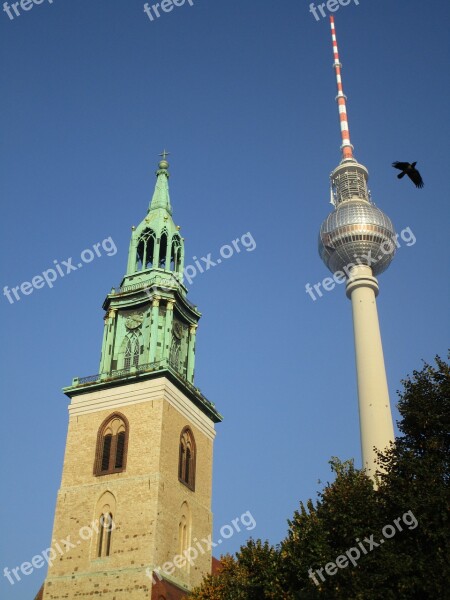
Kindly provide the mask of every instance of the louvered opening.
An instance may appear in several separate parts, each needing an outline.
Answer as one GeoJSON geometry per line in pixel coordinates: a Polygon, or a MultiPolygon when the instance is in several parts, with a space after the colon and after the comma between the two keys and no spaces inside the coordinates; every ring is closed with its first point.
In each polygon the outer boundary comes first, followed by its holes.
{"type": "Polygon", "coordinates": [[[190,475],[191,457],[191,452],[189,448],[187,448],[186,451],[186,462],[185,475],[184,479],[187,484],[191,483],[189,479],[190,475]]]}
{"type": "Polygon", "coordinates": [[[125,435],[126,435],[124,431],[123,431],[118,434],[117,439],[117,445],[116,454],[115,467],[116,469],[124,467],[123,466],[124,453],[125,445],[125,435]]]}
{"type": "Polygon", "coordinates": [[[179,451],[179,464],[178,473],[179,481],[194,491],[195,485],[196,452],[195,447],[195,442],[192,433],[189,428],[185,428],[181,433],[179,451]]]}
{"type": "Polygon", "coordinates": [[[112,439],[112,436],[113,435],[109,434],[104,437],[103,444],[102,461],[101,466],[101,470],[104,471],[108,471],[109,467],[110,456],[112,439]]]}
{"type": "Polygon", "coordinates": [[[184,453],[184,448],[182,443],[180,444],[179,457],[179,466],[178,475],[179,479],[183,479],[183,473],[184,453]]]}
{"type": "Polygon", "coordinates": [[[124,416],[119,413],[115,413],[104,421],[98,432],[94,466],[94,475],[99,476],[122,471],[126,468],[128,441],[128,422],[124,416]]]}

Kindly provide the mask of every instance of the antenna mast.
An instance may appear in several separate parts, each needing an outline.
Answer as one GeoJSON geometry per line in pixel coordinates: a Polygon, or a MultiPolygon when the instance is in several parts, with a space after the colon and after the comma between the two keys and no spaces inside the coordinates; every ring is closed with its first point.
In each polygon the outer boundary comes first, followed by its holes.
{"type": "Polygon", "coordinates": [[[346,103],[346,97],[343,91],[341,72],[342,63],[340,63],[334,21],[334,17],[330,15],[330,23],[331,27],[334,61],[333,65],[336,74],[337,88],[338,93],[336,97],[339,112],[342,143],[341,148],[343,156],[343,159],[353,159],[353,147],[350,140],[346,103]]]}

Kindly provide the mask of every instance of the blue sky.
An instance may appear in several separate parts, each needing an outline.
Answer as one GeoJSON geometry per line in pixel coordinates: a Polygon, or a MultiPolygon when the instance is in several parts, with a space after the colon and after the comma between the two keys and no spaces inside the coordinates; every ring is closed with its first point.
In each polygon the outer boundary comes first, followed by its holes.
{"type": "MultiPolygon", "coordinates": [[[[175,220],[183,228],[187,264],[250,232],[257,245],[253,252],[242,251],[194,279],[188,296],[203,312],[198,333],[196,383],[225,417],[216,430],[213,507],[216,530],[248,510],[258,523],[251,535],[280,542],[298,502],[312,497],[331,476],[328,463],[331,456],[360,461],[360,452],[351,308],[342,285],[313,302],[304,289],[329,275],[317,254],[317,233],[329,210],[329,173],[338,164],[340,140],[328,19],[315,20],[301,0],[196,0],[150,22],[140,0],[56,0],[35,6],[12,20],[0,12],[3,88],[1,99],[2,285],[12,288],[111,236],[118,252],[96,258],[76,271],[10,304],[3,294],[0,303],[3,327],[2,417],[3,493],[1,572],[29,560],[50,545],[56,495],[60,482],[67,423],[67,399],[60,390],[75,377],[97,373],[102,337],[102,300],[124,274],[131,226],[143,219],[153,190],[158,153],[165,147],[170,150],[171,194],[175,220]]],[[[417,242],[410,246],[403,243],[388,271],[381,275],[378,305],[392,405],[402,378],[438,353],[445,356],[448,339],[448,233],[449,79],[448,3],[411,0],[361,0],[335,12],[352,141],[357,159],[369,168],[372,198],[391,218],[398,232],[409,226],[417,242]],[[423,191],[396,177],[390,162],[416,159],[426,184],[423,191]]],[[[0,577],[0,597],[13,600],[32,598],[46,574],[40,569],[13,587],[0,577]]],[[[223,551],[235,551],[251,533],[243,532],[222,545],[223,551]]]]}

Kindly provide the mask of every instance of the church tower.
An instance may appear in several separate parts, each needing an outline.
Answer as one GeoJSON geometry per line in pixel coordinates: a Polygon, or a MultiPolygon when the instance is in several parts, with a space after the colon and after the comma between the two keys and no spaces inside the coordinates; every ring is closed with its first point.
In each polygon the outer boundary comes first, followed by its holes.
{"type": "Polygon", "coordinates": [[[211,570],[210,538],[212,531],[211,496],[214,425],[223,419],[215,408],[194,385],[196,331],[201,314],[187,299],[187,290],[183,283],[184,244],[178,226],[174,225],[168,187],[169,167],[164,151],[158,168],[155,190],[145,219],[132,230],[126,273],[118,289],[113,288],[104,301],[104,329],[99,374],[76,379],[63,391],[70,398],[68,431],[61,486],[58,494],[47,576],[44,586],[43,600],[102,597],[108,600],[178,600],[211,570]]]}

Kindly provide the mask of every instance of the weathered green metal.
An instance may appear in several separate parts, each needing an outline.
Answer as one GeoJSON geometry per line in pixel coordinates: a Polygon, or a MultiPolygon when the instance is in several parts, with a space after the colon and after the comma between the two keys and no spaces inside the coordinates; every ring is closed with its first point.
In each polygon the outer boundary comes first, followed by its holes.
{"type": "Polygon", "coordinates": [[[105,311],[102,349],[99,374],[85,378],[75,378],[71,386],[63,390],[69,396],[100,386],[119,385],[130,378],[153,377],[162,373],[169,375],[179,385],[184,385],[200,407],[207,407],[213,418],[221,420],[220,416],[194,385],[195,347],[197,325],[202,314],[187,299],[187,289],[183,283],[184,241],[172,218],[169,190],[169,167],[165,150],[158,166],[155,190],[146,216],[137,227],[132,227],[131,239],[126,272],[118,288],[113,288],[102,305],[105,311]]]}
{"type": "Polygon", "coordinates": [[[106,312],[100,369],[100,376],[104,381],[114,373],[131,370],[150,363],[164,362],[191,385],[194,380],[195,343],[197,325],[201,314],[187,299],[187,290],[183,283],[184,253],[184,241],[179,232],[180,228],[173,221],[168,182],[169,178],[168,164],[165,152],[163,158],[159,163],[154,193],[145,218],[132,231],[126,272],[118,289],[113,289],[102,304],[106,312]]]}
{"type": "Polygon", "coordinates": [[[71,386],[63,388],[63,392],[70,398],[97,390],[119,386],[133,382],[164,376],[168,378],[175,386],[182,390],[195,405],[215,423],[221,422],[223,419],[222,415],[215,409],[215,404],[211,402],[202,394],[200,390],[183,378],[165,361],[159,361],[154,363],[139,365],[139,367],[126,370],[114,371],[109,374],[98,374],[87,377],[79,378],[74,378],[71,386]]]}
{"type": "Polygon", "coordinates": [[[127,271],[123,284],[124,285],[141,281],[149,269],[148,261],[152,268],[166,270],[176,273],[182,281],[184,257],[184,244],[179,232],[180,227],[177,227],[173,221],[168,182],[169,177],[168,164],[167,160],[162,160],[156,173],[157,177],[154,193],[145,218],[136,228],[132,227],[127,271]],[[145,241],[149,242],[150,247],[146,247],[145,241]],[[150,257],[147,253],[152,250],[150,257]]]}
{"type": "Polygon", "coordinates": [[[153,196],[146,216],[139,225],[132,230],[126,273],[118,288],[113,288],[102,305],[105,311],[103,339],[99,373],[88,377],[74,378],[71,386],[64,388],[64,393],[70,397],[96,390],[123,385],[135,381],[164,376],[185,393],[190,400],[214,422],[222,422],[222,416],[194,385],[196,331],[201,314],[187,299],[187,288],[183,285],[184,243],[172,218],[168,181],[169,177],[167,154],[164,150],[156,172],[157,179],[153,196]]]}

